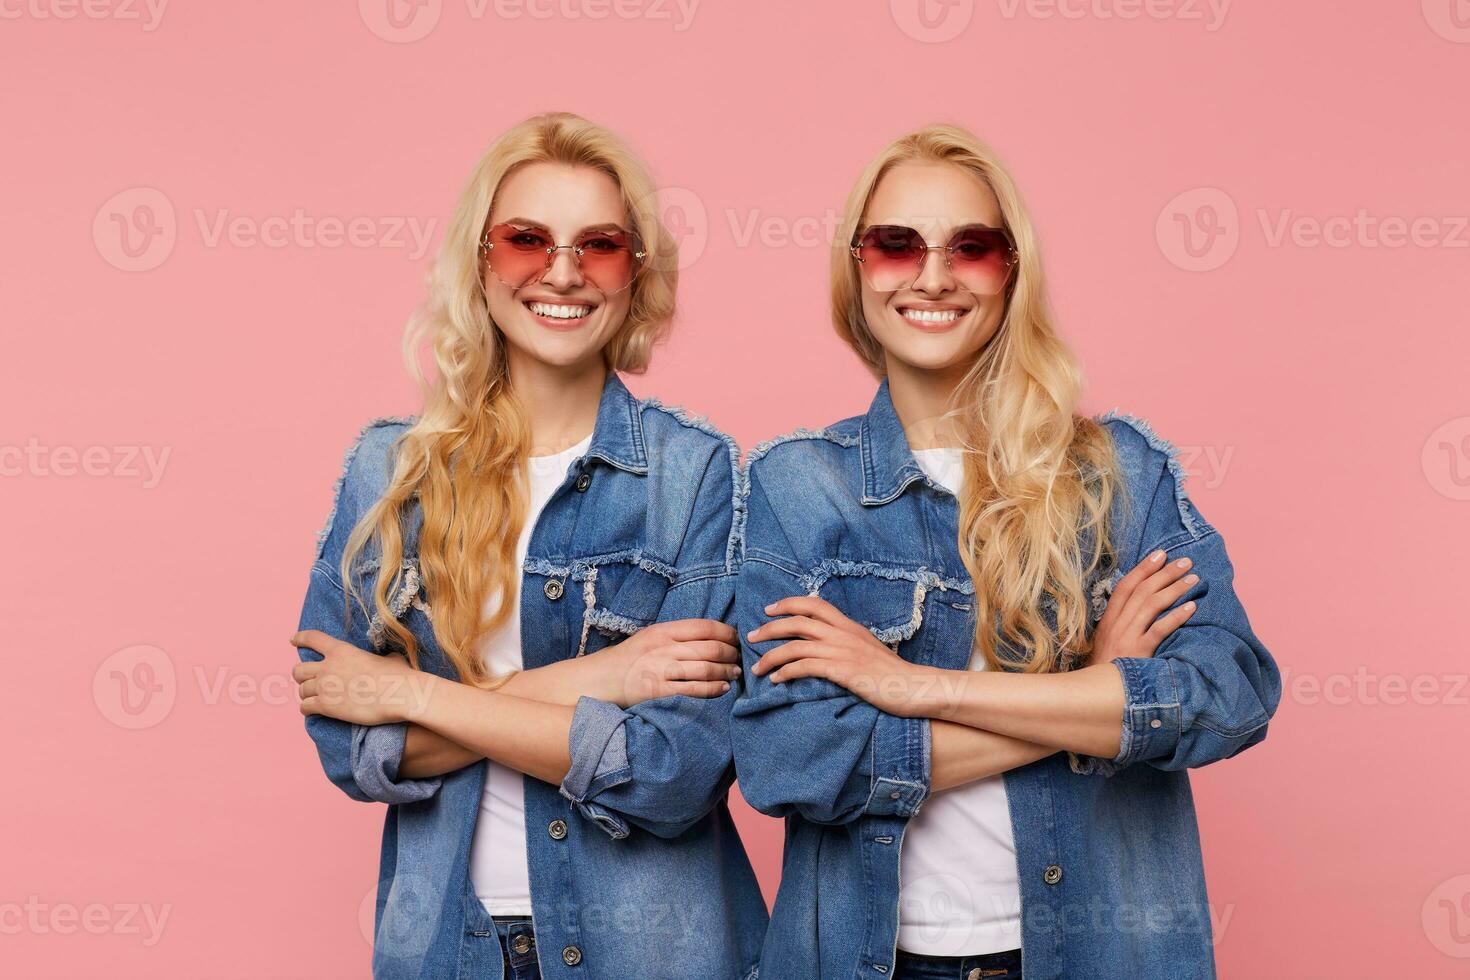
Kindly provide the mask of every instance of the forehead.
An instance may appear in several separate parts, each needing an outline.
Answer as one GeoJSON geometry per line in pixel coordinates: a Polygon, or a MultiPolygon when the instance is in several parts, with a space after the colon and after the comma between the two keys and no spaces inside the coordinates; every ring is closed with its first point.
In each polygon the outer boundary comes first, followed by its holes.
{"type": "Polygon", "coordinates": [[[910,226],[922,232],[938,232],[970,224],[982,224],[1001,228],[1003,221],[998,202],[987,183],[970,171],[955,164],[939,161],[905,161],[894,166],[880,179],[871,196],[863,216],[863,224],[898,224],[910,226]]]}
{"type": "Polygon", "coordinates": [[[626,213],[618,183],[606,173],[592,167],[539,162],[519,167],[501,181],[491,208],[490,220],[491,224],[514,217],[530,219],[545,226],[557,236],[569,236],[588,227],[625,224],[626,213]]]}

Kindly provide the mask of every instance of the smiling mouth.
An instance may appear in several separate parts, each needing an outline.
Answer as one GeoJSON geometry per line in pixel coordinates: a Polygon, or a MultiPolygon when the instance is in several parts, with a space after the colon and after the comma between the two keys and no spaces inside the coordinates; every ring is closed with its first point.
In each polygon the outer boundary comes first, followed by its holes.
{"type": "Polygon", "coordinates": [[[536,317],[548,326],[561,329],[578,326],[590,316],[594,307],[584,304],[558,304],[535,301],[526,301],[523,305],[536,317]]]}
{"type": "Polygon", "coordinates": [[[952,325],[970,311],[955,308],[939,309],[925,309],[909,307],[899,307],[898,312],[906,321],[916,326],[926,329],[946,328],[952,325]]]}

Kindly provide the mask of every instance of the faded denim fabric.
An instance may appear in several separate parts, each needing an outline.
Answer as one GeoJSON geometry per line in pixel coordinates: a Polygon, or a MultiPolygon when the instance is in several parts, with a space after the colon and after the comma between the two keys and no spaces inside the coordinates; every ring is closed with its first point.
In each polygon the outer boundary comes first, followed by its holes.
{"type": "MultiPolygon", "coordinates": [[[[569,742],[572,766],[559,788],[527,777],[525,821],[540,974],[549,980],[707,977],[746,980],[753,975],[766,922],[765,905],[725,802],[733,775],[728,731],[734,688],[721,698],[667,697],[627,708],[585,697],[576,706],[569,742]]],[[[650,400],[639,401],[610,373],[587,454],[575,461],[534,526],[519,592],[525,668],[597,652],[655,622],[687,618],[730,619],[741,532],[738,453],[733,442],[707,424],[650,400]]],[[[329,778],[352,799],[387,803],[375,918],[375,978],[501,978],[502,960],[496,929],[469,884],[468,856],[484,782],[484,762],[432,779],[399,779],[406,725],[358,726],[315,715],[305,722],[329,778]]],[[[347,537],[359,518],[383,493],[391,474],[394,443],[413,420],[389,419],[369,425],[349,454],[318,549],[299,627],[319,629],[366,649],[383,649],[383,626],[355,605],[347,618],[338,566],[347,537]]],[[[390,604],[420,643],[422,670],[453,677],[430,626],[433,599],[422,591],[416,560],[421,515],[415,510],[406,525],[403,587],[390,604]]],[[[378,565],[371,556],[360,561],[362,595],[370,597],[378,565]]]]}
{"type": "MultiPolygon", "coordinates": [[[[1117,661],[1126,689],[1122,745],[1115,759],[1095,759],[1062,752],[1005,774],[1020,876],[1025,974],[1029,980],[1107,976],[1180,979],[1214,977],[1212,934],[1196,820],[1186,770],[1233,756],[1263,738],[1281,695],[1278,667],[1254,634],[1232,586],[1233,570],[1222,539],[1188,500],[1174,452],[1140,421],[1110,414],[1101,420],[1114,442],[1125,489],[1117,504],[1113,570],[1094,584],[1095,614],[1100,616],[1113,582],[1155,548],[1193,559],[1200,581],[1191,593],[1198,611],[1149,658],[1117,661]]],[[[763,980],[879,980],[895,969],[901,848],[907,824],[930,792],[930,721],[889,715],[823,678],[803,678],[777,686],[750,673],[750,666],[780,640],[744,645],[744,691],[735,704],[732,735],[741,792],[757,810],[787,819],[784,871],[760,965],[763,980]]],[[[972,645],[974,587],[957,549],[957,500],[925,476],[911,453],[884,382],[866,415],[762,444],[747,458],[745,547],[734,615],[741,635],[767,621],[763,606],[788,595],[821,595],[910,661],[953,670],[967,669],[972,645]]]]}

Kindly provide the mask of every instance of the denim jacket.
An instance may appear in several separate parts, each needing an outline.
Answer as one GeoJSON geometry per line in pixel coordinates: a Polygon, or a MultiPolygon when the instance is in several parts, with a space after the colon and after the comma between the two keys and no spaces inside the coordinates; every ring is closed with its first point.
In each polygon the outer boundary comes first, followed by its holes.
{"type": "MultiPolygon", "coordinates": [[[[1232,756],[1263,738],[1281,693],[1277,666],[1253,632],[1232,586],[1232,567],[1220,536],[1188,501],[1175,455],[1144,423],[1110,415],[1101,420],[1115,445],[1124,489],[1116,510],[1113,570],[1092,589],[1098,618],[1112,584],[1154,548],[1194,560],[1196,613],[1149,658],[1117,660],[1126,691],[1121,750],[1110,760],[1062,752],[1005,773],[1020,879],[1024,969],[1028,980],[1109,976],[1178,980],[1214,976],[1212,934],[1196,820],[1186,770],[1232,756]]],[[[930,793],[930,720],[889,715],[823,678],[802,678],[776,686],[748,668],[780,640],[744,645],[745,688],[734,709],[731,735],[742,794],[757,810],[787,819],[784,870],[762,957],[762,980],[876,980],[893,971],[898,927],[899,863],[905,828],[930,793]]],[[[971,658],[974,587],[957,550],[957,500],[925,476],[909,449],[885,381],[865,416],[774,440],[750,452],[746,480],[747,529],[734,615],[741,635],[766,621],[763,606],[788,595],[821,595],[912,662],[963,671],[971,658]]]]}
{"type": "MultiPolygon", "coordinates": [[[[744,980],[753,974],[766,921],[765,905],[725,802],[733,774],[728,731],[734,689],[721,698],[666,697],[625,709],[585,696],[577,703],[569,737],[571,767],[561,786],[525,779],[525,813],[533,911],[542,976],[567,980],[706,977],[744,980]]],[[[649,400],[637,401],[611,372],[602,393],[593,437],[585,455],[575,460],[534,526],[521,582],[522,653],[526,669],[596,652],[654,622],[686,618],[729,619],[738,562],[738,454],[733,442],[703,422],[649,400]]],[[[328,777],[352,799],[387,803],[376,905],[373,970],[375,978],[499,978],[503,967],[494,927],[472,890],[467,863],[485,778],[484,761],[430,780],[398,777],[407,725],[360,726],[314,715],[305,721],[328,777]]],[[[412,419],[370,423],[348,455],[330,519],[318,545],[300,627],[319,629],[364,648],[383,650],[383,624],[356,605],[346,617],[339,562],[350,530],[383,492],[391,475],[395,443],[412,419]]],[[[402,587],[389,604],[420,643],[421,670],[454,677],[431,629],[433,597],[424,593],[416,563],[421,513],[406,518],[402,587]]],[[[360,558],[362,595],[370,597],[378,562],[360,558]]]]}

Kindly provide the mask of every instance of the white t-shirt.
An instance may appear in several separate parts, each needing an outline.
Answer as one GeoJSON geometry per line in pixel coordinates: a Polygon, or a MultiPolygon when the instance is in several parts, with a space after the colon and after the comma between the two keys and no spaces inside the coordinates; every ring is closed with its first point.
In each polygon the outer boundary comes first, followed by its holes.
{"type": "MultiPolygon", "coordinates": [[[[929,798],[908,824],[901,851],[898,946],[906,951],[933,956],[972,956],[1021,947],[1020,884],[1007,794],[1002,776],[996,775],[938,792],[929,798]]],[[[943,448],[914,451],[915,459],[930,478],[957,495],[964,479],[961,450],[943,448]]],[[[986,669],[983,657],[972,655],[970,670],[986,669]]]]}
{"type": "MultiPolygon", "coordinates": [[[[470,853],[470,873],[476,894],[490,915],[530,915],[532,911],[527,858],[523,773],[490,760],[470,853]]],[[[529,458],[529,513],[517,543],[516,569],[523,567],[533,529],[544,506],[566,477],[569,465],[586,451],[592,439],[590,434],[579,443],[555,455],[529,458]]],[[[479,651],[492,676],[522,668],[520,602],[515,602],[508,619],[482,642],[479,651]]]]}

